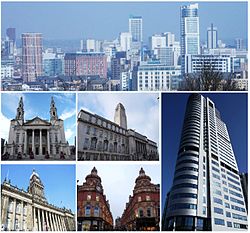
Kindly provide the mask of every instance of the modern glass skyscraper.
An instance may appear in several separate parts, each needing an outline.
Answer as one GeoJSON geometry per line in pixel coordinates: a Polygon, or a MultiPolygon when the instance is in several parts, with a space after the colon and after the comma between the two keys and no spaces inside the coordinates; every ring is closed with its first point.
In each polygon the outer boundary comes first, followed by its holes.
{"type": "Polygon", "coordinates": [[[199,94],[191,94],[187,102],[178,154],[175,169],[173,184],[167,197],[163,219],[163,230],[228,230],[247,229],[247,215],[245,202],[243,197],[243,193],[240,181],[239,172],[226,125],[221,118],[220,113],[217,109],[211,99],[206,98],[199,94]]]}
{"type": "Polygon", "coordinates": [[[208,49],[212,49],[217,48],[218,34],[217,28],[213,26],[215,25],[211,24],[211,27],[207,28],[207,47],[208,49]]]}
{"type": "Polygon", "coordinates": [[[191,4],[187,6],[181,6],[180,11],[180,31],[181,39],[180,37],[181,45],[181,58],[182,74],[186,73],[187,68],[186,70],[188,60],[188,56],[200,54],[200,45],[199,40],[200,42],[199,33],[199,22],[198,9],[198,5],[197,3],[195,4],[191,4]]]}
{"type": "Polygon", "coordinates": [[[31,82],[36,81],[37,77],[42,75],[43,70],[42,59],[42,34],[40,33],[23,33],[22,36],[22,73],[23,81],[26,82],[31,82]]]}
{"type": "Polygon", "coordinates": [[[140,16],[135,16],[131,15],[129,18],[129,33],[131,33],[132,37],[132,42],[141,42],[143,41],[142,32],[142,17],[140,16]]]}

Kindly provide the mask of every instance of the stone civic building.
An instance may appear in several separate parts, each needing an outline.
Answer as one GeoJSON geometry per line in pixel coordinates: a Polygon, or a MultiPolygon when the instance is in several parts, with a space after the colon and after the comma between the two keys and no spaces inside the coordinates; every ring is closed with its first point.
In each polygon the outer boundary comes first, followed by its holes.
{"type": "Polygon", "coordinates": [[[14,159],[12,160],[21,159],[35,159],[39,160],[44,159],[70,159],[70,148],[68,142],[66,141],[64,129],[64,124],[63,120],[59,119],[57,113],[57,109],[53,97],[51,98],[50,111],[50,121],[44,120],[38,117],[36,117],[30,120],[24,121],[24,106],[22,96],[19,102],[15,119],[11,120],[10,125],[9,135],[8,142],[6,142],[4,149],[4,154],[2,158],[3,160],[14,159]]]}
{"type": "Polygon", "coordinates": [[[158,231],[160,230],[159,226],[160,216],[160,186],[155,184],[151,184],[151,178],[145,174],[145,172],[142,167],[135,182],[136,183],[133,192],[133,196],[129,196],[129,202],[125,204],[127,205],[122,215],[120,222],[120,229],[118,230],[138,231],[151,230],[158,231]]]}
{"type": "Polygon", "coordinates": [[[113,218],[110,209],[109,201],[106,198],[101,182],[101,178],[97,175],[97,171],[95,167],[94,167],[89,175],[86,176],[86,181],[81,185],[77,185],[77,208],[78,212],[77,215],[78,231],[92,230],[96,231],[107,230],[113,230],[113,218]]]}
{"type": "Polygon", "coordinates": [[[127,119],[125,109],[123,105],[120,102],[115,109],[114,122],[113,122],[95,114],[93,114],[84,110],[80,110],[78,117],[78,160],[159,160],[159,157],[157,147],[157,143],[150,140],[145,136],[131,129],[127,129],[127,119]]]}
{"type": "Polygon", "coordinates": [[[27,191],[19,189],[15,186],[13,186],[10,182],[5,180],[1,186],[1,224],[2,230],[11,231],[71,231],[75,230],[75,217],[73,213],[69,210],[65,208],[60,208],[48,203],[45,197],[44,192],[44,186],[38,174],[34,170],[30,178],[30,183],[27,191]]]}

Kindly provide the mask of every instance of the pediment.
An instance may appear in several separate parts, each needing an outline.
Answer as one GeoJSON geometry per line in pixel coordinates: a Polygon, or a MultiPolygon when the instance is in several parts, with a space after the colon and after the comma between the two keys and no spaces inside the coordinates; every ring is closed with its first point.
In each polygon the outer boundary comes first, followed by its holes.
{"type": "Polygon", "coordinates": [[[38,117],[36,117],[32,119],[27,121],[27,122],[24,123],[25,126],[32,126],[36,125],[49,126],[51,125],[50,122],[49,122],[38,117]]]}

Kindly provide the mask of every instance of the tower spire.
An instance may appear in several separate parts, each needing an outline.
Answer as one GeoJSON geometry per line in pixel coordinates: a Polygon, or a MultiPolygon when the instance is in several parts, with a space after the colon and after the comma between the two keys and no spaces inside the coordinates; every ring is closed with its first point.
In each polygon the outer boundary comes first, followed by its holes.
{"type": "Polygon", "coordinates": [[[126,130],[127,128],[127,119],[125,110],[124,106],[120,103],[119,102],[115,110],[114,121],[117,124],[121,127],[125,128],[126,130]]]}
{"type": "Polygon", "coordinates": [[[23,99],[21,96],[19,102],[17,109],[16,120],[19,120],[21,124],[22,122],[23,124],[24,118],[24,112],[23,99]]]}
{"type": "Polygon", "coordinates": [[[55,120],[59,119],[58,118],[57,111],[56,105],[55,107],[55,102],[53,97],[51,97],[50,112],[50,121],[55,120]]]}

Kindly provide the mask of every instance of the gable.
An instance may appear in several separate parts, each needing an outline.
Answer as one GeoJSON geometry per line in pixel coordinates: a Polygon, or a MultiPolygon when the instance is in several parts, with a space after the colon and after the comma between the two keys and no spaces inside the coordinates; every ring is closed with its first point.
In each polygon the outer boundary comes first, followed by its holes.
{"type": "Polygon", "coordinates": [[[36,125],[49,126],[51,125],[51,123],[38,117],[36,117],[32,119],[27,121],[27,122],[24,123],[25,126],[32,126],[36,125]]]}

